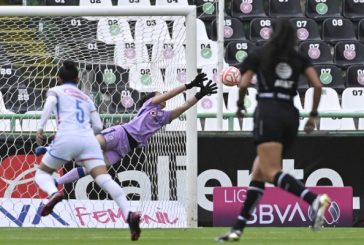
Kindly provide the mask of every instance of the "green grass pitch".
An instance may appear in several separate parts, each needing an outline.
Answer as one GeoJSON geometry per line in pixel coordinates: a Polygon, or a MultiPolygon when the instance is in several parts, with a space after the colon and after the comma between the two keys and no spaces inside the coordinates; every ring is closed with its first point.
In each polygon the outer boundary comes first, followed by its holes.
{"type": "MultiPolygon", "coordinates": [[[[140,241],[134,242],[129,240],[129,231],[126,229],[71,229],[43,228],[0,228],[0,244],[3,245],[112,245],[139,244],[158,245],[162,244],[181,245],[190,245],[220,244],[220,242],[214,241],[214,238],[226,232],[229,228],[208,228],[186,229],[143,229],[140,241]]],[[[285,244],[300,245],[349,245],[364,244],[364,228],[325,228],[318,232],[313,232],[308,228],[247,228],[241,240],[233,244],[272,245],[281,245],[285,244]]]]}

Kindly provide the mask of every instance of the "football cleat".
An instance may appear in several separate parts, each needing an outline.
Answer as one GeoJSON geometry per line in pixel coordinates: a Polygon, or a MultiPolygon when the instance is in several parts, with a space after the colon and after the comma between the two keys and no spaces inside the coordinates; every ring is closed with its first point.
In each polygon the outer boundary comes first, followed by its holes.
{"type": "Polygon", "coordinates": [[[62,201],[64,197],[63,193],[59,192],[57,192],[50,196],[48,203],[43,206],[40,212],[41,216],[46,216],[50,214],[53,210],[56,204],[62,201]]]}
{"type": "Polygon", "coordinates": [[[47,151],[48,150],[47,147],[43,146],[39,146],[35,148],[35,152],[34,150],[36,156],[44,155],[47,151]]]}
{"type": "Polygon", "coordinates": [[[216,238],[216,240],[221,242],[230,241],[238,241],[240,240],[241,232],[240,230],[231,230],[231,231],[227,233],[220,237],[216,238]]]}
{"type": "Polygon", "coordinates": [[[129,226],[131,234],[131,240],[134,241],[138,240],[140,236],[141,232],[140,225],[141,216],[139,213],[135,212],[129,212],[128,219],[127,219],[129,226]]]}
{"type": "Polygon", "coordinates": [[[311,209],[312,207],[312,229],[315,231],[317,231],[321,229],[324,223],[324,216],[325,212],[329,205],[331,201],[328,195],[326,194],[321,194],[323,195],[318,195],[317,197],[312,204],[311,209]]]}

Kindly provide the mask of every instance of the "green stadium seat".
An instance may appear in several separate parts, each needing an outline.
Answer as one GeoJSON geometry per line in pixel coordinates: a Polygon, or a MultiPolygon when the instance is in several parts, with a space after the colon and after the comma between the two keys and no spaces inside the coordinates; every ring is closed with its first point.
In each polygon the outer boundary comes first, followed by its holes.
{"type": "Polygon", "coordinates": [[[306,16],[310,18],[318,21],[322,21],[327,18],[334,17],[341,17],[340,6],[339,1],[335,0],[320,1],[314,0],[307,0],[306,3],[306,16]]]}

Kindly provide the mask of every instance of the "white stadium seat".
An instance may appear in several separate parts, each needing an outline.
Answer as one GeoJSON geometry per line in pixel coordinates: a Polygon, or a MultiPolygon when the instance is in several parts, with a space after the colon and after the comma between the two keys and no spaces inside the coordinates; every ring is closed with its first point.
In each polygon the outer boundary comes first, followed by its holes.
{"type": "Polygon", "coordinates": [[[141,5],[150,6],[151,4],[149,0],[119,0],[118,2],[118,6],[136,6],[141,5]]]}
{"type": "MultiPolygon", "coordinates": [[[[80,0],[79,4],[81,5],[79,6],[112,6],[112,1],[110,0],[80,0]]],[[[104,17],[92,16],[85,16],[83,17],[89,20],[98,20],[104,17]]]]}
{"type": "Polygon", "coordinates": [[[134,65],[130,68],[129,77],[129,87],[140,92],[148,92],[159,91],[163,92],[161,90],[164,86],[163,77],[160,69],[152,67],[153,66],[149,63],[142,63],[134,65]]]}
{"type": "Polygon", "coordinates": [[[164,42],[162,41],[153,45],[151,62],[153,62],[157,67],[162,68],[166,68],[170,66],[172,64],[176,64],[185,65],[186,60],[185,53],[185,48],[183,44],[181,43],[168,41],[164,42]]]}
{"type": "Polygon", "coordinates": [[[132,42],[128,43],[119,43],[115,45],[114,56],[114,60],[115,64],[124,68],[124,69],[128,69],[132,66],[139,63],[145,63],[149,62],[149,60],[148,51],[146,46],[139,42],[137,43],[132,42]]]}
{"type": "Polygon", "coordinates": [[[134,42],[134,40],[131,33],[130,28],[128,21],[126,17],[117,17],[111,18],[113,17],[108,17],[106,18],[101,18],[98,23],[97,28],[97,40],[104,42],[107,44],[115,44],[125,42],[127,43],[134,42]]]}
{"type": "Polygon", "coordinates": [[[136,21],[135,28],[135,36],[134,38],[135,42],[140,42],[144,44],[157,44],[160,42],[167,42],[171,40],[166,22],[162,19],[157,17],[143,17],[145,18],[140,18],[136,21]]]}
{"type": "Polygon", "coordinates": [[[165,84],[166,90],[169,90],[174,88],[187,82],[186,65],[182,65],[174,64],[173,65],[169,65],[165,70],[164,82],[165,84]]]}
{"type": "Polygon", "coordinates": [[[216,42],[209,40],[197,40],[197,49],[196,47],[197,55],[197,66],[198,68],[202,68],[207,65],[216,65],[218,61],[218,49],[217,42],[216,42]]]}
{"type": "Polygon", "coordinates": [[[188,5],[188,0],[172,0],[174,1],[166,0],[156,0],[156,6],[166,5],[173,6],[184,6],[188,5]]]}
{"type": "MultiPolygon", "coordinates": [[[[339,100],[338,94],[334,89],[330,88],[322,88],[322,94],[320,102],[318,109],[319,112],[342,111],[339,100]]],[[[344,118],[340,119],[336,118],[320,118],[320,130],[355,130],[354,122],[352,118],[344,118]]],[[[305,111],[311,111],[313,100],[313,94],[314,88],[309,88],[305,94],[305,100],[304,107],[305,111]]]]}
{"type": "MultiPolygon", "coordinates": [[[[360,87],[350,87],[352,88],[347,88],[343,91],[342,98],[342,107],[344,111],[357,112],[364,112],[364,88],[360,87]]],[[[358,125],[358,130],[364,130],[364,118],[359,118],[358,125]]]]}

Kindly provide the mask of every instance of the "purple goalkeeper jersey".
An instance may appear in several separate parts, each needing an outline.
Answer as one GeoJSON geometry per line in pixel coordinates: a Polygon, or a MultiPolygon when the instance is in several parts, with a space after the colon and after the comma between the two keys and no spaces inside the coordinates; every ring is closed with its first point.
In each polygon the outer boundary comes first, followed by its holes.
{"type": "Polygon", "coordinates": [[[136,142],[143,146],[146,146],[148,139],[157,131],[166,124],[171,122],[172,111],[165,111],[161,109],[159,104],[152,104],[152,98],[145,102],[138,112],[137,116],[127,123],[121,126],[130,134],[130,136],[136,140],[136,142]]]}

